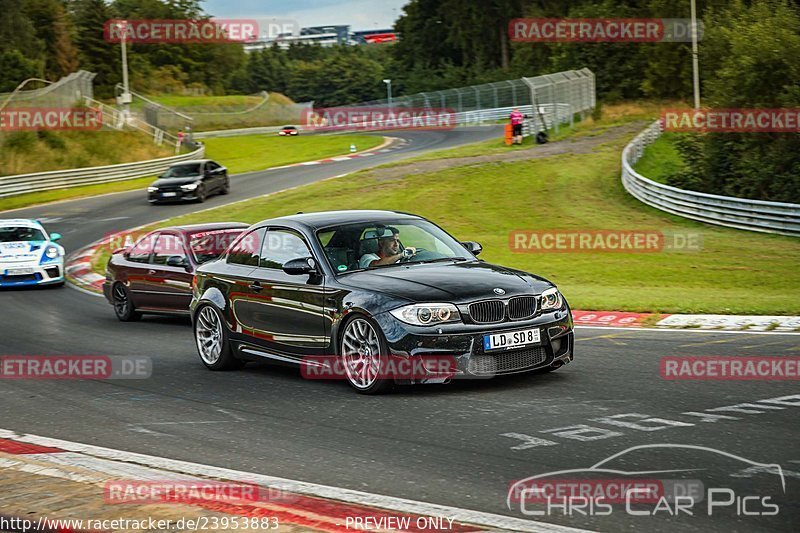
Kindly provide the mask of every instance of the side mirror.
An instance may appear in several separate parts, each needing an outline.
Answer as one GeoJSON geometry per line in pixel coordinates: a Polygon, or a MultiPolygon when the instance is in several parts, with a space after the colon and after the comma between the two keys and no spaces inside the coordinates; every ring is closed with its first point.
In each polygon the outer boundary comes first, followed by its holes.
{"type": "Polygon", "coordinates": [[[63,237],[62,236],[60,233],[51,233],[50,236],[50,240],[54,242],[59,240],[63,237]]]}
{"type": "Polygon", "coordinates": [[[476,256],[480,254],[482,250],[482,246],[478,243],[474,241],[467,241],[460,243],[470,252],[476,256]]]}
{"type": "Polygon", "coordinates": [[[286,262],[282,268],[284,272],[290,275],[294,275],[315,274],[317,271],[317,267],[315,259],[311,257],[307,257],[303,258],[297,258],[286,262]]]}
{"type": "Polygon", "coordinates": [[[172,267],[185,267],[189,266],[188,261],[185,256],[174,255],[176,256],[170,256],[167,260],[166,265],[172,267]]]}

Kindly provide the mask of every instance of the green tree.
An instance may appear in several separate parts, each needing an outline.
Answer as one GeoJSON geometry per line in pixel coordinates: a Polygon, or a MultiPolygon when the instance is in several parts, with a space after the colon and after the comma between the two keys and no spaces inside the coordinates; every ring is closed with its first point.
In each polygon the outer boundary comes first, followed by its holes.
{"type": "MultiPolygon", "coordinates": [[[[797,7],[787,0],[755,0],[749,3],[735,0],[727,8],[711,10],[706,19],[707,32],[701,49],[704,106],[717,109],[738,108],[796,109],[800,107],[800,15],[797,7]]],[[[691,181],[697,190],[749,198],[800,203],[800,133],[714,133],[692,137],[679,148],[693,166],[691,181]]],[[[682,176],[673,176],[668,182],[679,186],[684,184],[682,176]]]]}
{"type": "Polygon", "coordinates": [[[72,24],[62,3],[58,0],[25,0],[23,6],[24,12],[34,28],[38,38],[44,43],[43,57],[45,77],[51,80],[56,80],[77,70],[78,64],[78,51],[72,40],[72,24]]]}
{"type": "Polygon", "coordinates": [[[114,96],[114,86],[121,81],[120,45],[107,42],[104,37],[104,26],[106,21],[115,18],[109,7],[104,0],[73,0],[70,5],[70,14],[75,28],[76,42],[79,53],[80,68],[97,74],[94,83],[95,96],[101,98],[108,98],[114,96]]]}

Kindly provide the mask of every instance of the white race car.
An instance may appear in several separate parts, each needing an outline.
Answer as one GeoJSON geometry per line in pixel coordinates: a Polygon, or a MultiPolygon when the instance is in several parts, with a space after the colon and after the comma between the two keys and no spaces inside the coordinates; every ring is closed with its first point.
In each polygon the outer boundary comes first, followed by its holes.
{"type": "Polygon", "coordinates": [[[43,285],[63,285],[65,280],[64,273],[64,248],[54,242],[62,237],[57,233],[48,234],[44,228],[38,221],[22,219],[0,220],[0,287],[43,285]]]}

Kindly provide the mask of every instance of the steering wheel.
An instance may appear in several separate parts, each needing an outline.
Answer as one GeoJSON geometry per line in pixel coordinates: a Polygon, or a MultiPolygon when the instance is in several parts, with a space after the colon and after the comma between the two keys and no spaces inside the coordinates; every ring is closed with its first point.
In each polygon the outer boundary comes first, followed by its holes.
{"type": "Polygon", "coordinates": [[[406,250],[407,252],[408,248],[404,248],[401,253],[404,255],[400,258],[399,262],[407,262],[417,255],[422,251],[428,251],[423,248],[416,247],[414,253],[409,255],[406,255],[406,250]]]}

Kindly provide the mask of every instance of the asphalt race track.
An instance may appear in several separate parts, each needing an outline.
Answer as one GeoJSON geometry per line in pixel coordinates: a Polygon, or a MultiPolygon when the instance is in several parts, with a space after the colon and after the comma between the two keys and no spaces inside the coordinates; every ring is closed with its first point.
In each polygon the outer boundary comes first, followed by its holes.
{"type": "MultiPolygon", "coordinates": [[[[576,361],[553,373],[399,389],[387,396],[359,396],[344,382],[303,380],[298,370],[267,364],[250,364],[239,372],[207,372],[196,354],[188,320],[148,317],[137,323],[119,323],[105,300],[70,288],[0,292],[0,354],[148,356],[153,360],[153,376],[147,380],[27,381],[0,380],[1,428],[113,448],[522,518],[518,504],[511,511],[505,503],[509,486],[519,479],[561,470],[587,468],[630,447],[668,443],[711,448],[731,455],[693,448],[654,448],[632,451],[612,463],[620,471],[688,470],[707,487],[733,487],[735,501],[715,507],[709,517],[705,503],[682,515],[630,516],[622,507],[605,517],[558,510],[531,519],[596,530],[713,531],[717,532],[795,530],[800,514],[800,447],[797,438],[800,392],[794,381],[666,381],[659,376],[661,357],[713,355],[770,356],[800,355],[800,335],[776,334],[596,329],[577,329],[576,361]],[[776,516],[744,516],[745,512],[771,512],[768,502],[781,506],[776,516]],[[781,465],[786,489],[775,470],[751,462],[781,465]]],[[[117,231],[198,209],[197,205],[149,206],[142,190],[19,210],[0,216],[44,218],[49,230],[61,232],[68,252],[117,231]]],[[[417,153],[487,138],[497,131],[479,129],[395,134],[411,141],[404,148],[370,157],[329,164],[253,173],[233,177],[231,196],[210,198],[202,209],[371,166],[417,153]]],[[[653,473],[652,478],[670,479],[670,473],[653,473]]]]}

